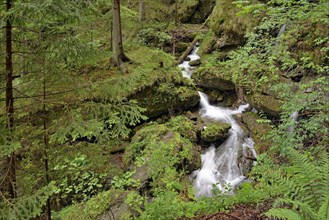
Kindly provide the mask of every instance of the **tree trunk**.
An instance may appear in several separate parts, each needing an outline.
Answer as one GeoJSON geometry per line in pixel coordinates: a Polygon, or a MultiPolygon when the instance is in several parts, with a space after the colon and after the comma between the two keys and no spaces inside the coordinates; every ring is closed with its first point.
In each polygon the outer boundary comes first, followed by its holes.
{"type": "Polygon", "coordinates": [[[139,21],[141,22],[145,21],[145,5],[144,0],[140,0],[139,3],[139,21]]]}
{"type": "MultiPolygon", "coordinates": [[[[44,72],[43,87],[43,128],[43,132],[44,150],[44,163],[46,184],[48,185],[50,182],[49,171],[49,167],[48,163],[49,163],[48,157],[49,143],[48,139],[47,122],[46,103],[46,81],[45,74],[44,72]]],[[[50,198],[47,199],[46,210],[47,220],[51,220],[51,209],[50,198]]]]}
{"type": "Polygon", "coordinates": [[[178,0],[175,0],[175,26],[179,25],[178,24],[178,0]]]}
{"type": "Polygon", "coordinates": [[[115,66],[121,67],[122,62],[128,61],[129,60],[124,53],[123,49],[122,38],[121,22],[120,11],[120,0],[113,0],[112,3],[112,40],[113,62],[115,66]]]}
{"type": "MultiPolygon", "coordinates": [[[[7,123],[7,127],[11,137],[13,132],[14,124],[14,109],[13,86],[13,76],[12,43],[12,25],[9,17],[6,22],[5,34],[6,44],[6,114],[8,118],[7,123]]],[[[16,198],[16,192],[15,188],[16,180],[16,155],[14,151],[7,160],[8,170],[7,180],[8,190],[10,194],[11,198],[16,198]]],[[[6,0],[6,11],[8,12],[12,7],[12,0],[6,0]]],[[[9,141],[13,140],[10,136],[9,141]]]]}

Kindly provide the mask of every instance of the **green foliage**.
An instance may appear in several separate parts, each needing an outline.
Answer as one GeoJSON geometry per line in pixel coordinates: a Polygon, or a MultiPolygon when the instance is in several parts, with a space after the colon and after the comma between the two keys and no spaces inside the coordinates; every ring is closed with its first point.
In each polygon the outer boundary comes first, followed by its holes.
{"type": "Polygon", "coordinates": [[[55,213],[54,213],[53,217],[54,219],[63,220],[78,219],[85,220],[96,219],[96,218],[101,216],[115,204],[122,195],[124,195],[124,191],[110,189],[112,190],[105,191],[98,194],[92,198],[85,202],[77,204],[75,204],[64,209],[59,212],[55,213]]]}
{"type": "Polygon", "coordinates": [[[129,188],[131,187],[136,188],[140,186],[140,182],[139,181],[132,178],[132,174],[133,176],[134,172],[125,172],[121,177],[117,176],[114,176],[111,182],[113,187],[116,189],[122,189],[129,188]]]}
{"type": "Polygon", "coordinates": [[[145,210],[138,219],[144,220],[153,219],[173,220],[185,216],[190,216],[189,213],[185,213],[185,203],[180,199],[176,193],[172,192],[168,192],[162,193],[158,195],[156,199],[152,202],[145,205],[145,210]]]}
{"type": "Polygon", "coordinates": [[[169,124],[173,130],[178,132],[183,137],[188,139],[193,142],[194,141],[196,141],[197,137],[197,128],[194,126],[193,121],[184,116],[175,116],[177,117],[173,117],[170,121],[169,124]]]}
{"type": "Polygon", "coordinates": [[[24,197],[16,199],[17,200],[11,201],[6,200],[0,204],[0,220],[18,220],[31,219],[39,216],[42,212],[48,198],[56,192],[56,188],[54,183],[50,183],[49,185],[40,189],[32,195],[25,195],[24,197]]]}
{"type": "Polygon", "coordinates": [[[62,144],[68,141],[75,141],[85,137],[90,140],[93,138],[102,143],[111,139],[120,138],[120,137],[127,138],[131,131],[130,127],[134,126],[147,118],[141,114],[146,110],[138,106],[136,101],[130,100],[128,103],[123,101],[119,102],[95,103],[91,102],[82,104],[79,108],[74,109],[72,112],[68,111],[66,117],[61,118],[56,122],[56,126],[59,124],[64,125],[64,129],[58,131],[51,136],[51,143],[58,143],[62,144]]]}
{"type": "Polygon", "coordinates": [[[171,37],[170,35],[164,32],[159,30],[155,30],[154,28],[147,28],[139,31],[138,36],[137,34],[138,41],[145,45],[157,48],[162,49],[167,45],[170,45],[171,37]]]}
{"type": "Polygon", "coordinates": [[[329,170],[329,166],[328,153],[322,151],[322,155],[317,155],[316,161],[307,154],[300,153],[295,150],[290,150],[288,158],[291,160],[291,165],[284,169],[280,180],[278,180],[278,184],[284,187],[284,197],[277,199],[274,204],[274,208],[270,210],[266,214],[267,216],[282,219],[308,219],[313,220],[325,217],[327,217],[323,210],[328,210],[329,170]],[[283,206],[289,208],[279,208],[283,206]]]}

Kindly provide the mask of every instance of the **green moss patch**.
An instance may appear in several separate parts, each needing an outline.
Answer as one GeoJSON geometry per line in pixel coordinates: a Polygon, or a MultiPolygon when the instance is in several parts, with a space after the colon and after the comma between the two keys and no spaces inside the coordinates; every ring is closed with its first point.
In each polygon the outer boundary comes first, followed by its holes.
{"type": "Polygon", "coordinates": [[[209,125],[202,131],[201,132],[201,139],[205,141],[210,143],[219,141],[225,139],[231,126],[230,124],[224,123],[213,123],[209,125]]]}

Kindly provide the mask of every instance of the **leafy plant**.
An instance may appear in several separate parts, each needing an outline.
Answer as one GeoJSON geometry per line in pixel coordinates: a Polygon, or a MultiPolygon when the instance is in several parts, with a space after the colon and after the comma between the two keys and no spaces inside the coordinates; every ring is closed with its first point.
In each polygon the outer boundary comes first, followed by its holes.
{"type": "Polygon", "coordinates": [[[318,155],[317,161],[310,159],[308,155],[300,153],[295,150],[290,150],[289,158],[292,164],[285,169],[282,178],[282,180],[278,183],[285,188],[285,193],[284,197],[278,199],[273,203],[274,208],[265,213],[266,216],[281,219],[286,219],[290,220],[294,219],[309,220],[328,219],[329,215],[329,164],[328,153],[322,152],[322,155],[318,155]]]}

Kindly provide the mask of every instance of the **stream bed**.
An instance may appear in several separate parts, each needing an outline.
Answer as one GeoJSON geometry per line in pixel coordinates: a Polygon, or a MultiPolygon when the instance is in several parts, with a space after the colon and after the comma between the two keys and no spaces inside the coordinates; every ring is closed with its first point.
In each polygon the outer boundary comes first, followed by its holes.
{"type": "MultiPolygon", "coordinates": [[[[207,95],[199,91],[200,99],[200,104],[199,115],[203,118],[215,121],[227,123],[231,125],[228,136],[224,142],[216,148],[214,144],[210,144],[208,148],[204,150],[201,156],[202,165],[200,169],[194,171],[191,176],[196,197],[208,196],[212,196],[214,187],[221,191],[223,193],[233,194],[235,188],[240,184],[246,180],[242,170],[243,163],[239,157],[239,152],[242,152],[242,155],[246,155],[247,152],[251,152],[252,157],[256,158],[256,152],[254,149],[254,140],[246,135],[233,116],[237,114],[241,114],[248,109],[249,104],[240,105],[237,109],[233,109],[212,105],[209,102],[207,95]]],[[[189,62],[201,58],[197,55],[198,47],[196,45],[188,56],[190,61],[184,60],[179,66],[182,70],[183,77],[190,79],[195,68],[190,66],[189,62]]],[[[254,165],[257,162],[253,162],[254,165]]]]}

